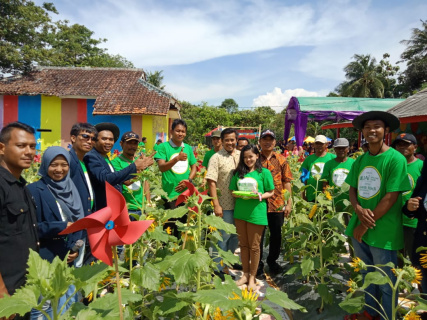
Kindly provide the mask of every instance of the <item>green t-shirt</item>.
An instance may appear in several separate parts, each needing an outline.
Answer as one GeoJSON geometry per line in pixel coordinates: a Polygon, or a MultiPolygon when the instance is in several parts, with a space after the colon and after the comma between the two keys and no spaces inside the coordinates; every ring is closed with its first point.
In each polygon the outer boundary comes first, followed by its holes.
{"type": "MultiPolygon", "coordinates": [[[[411,189],[407,176],[407,166],[405,157],[393,148],[389,148],[388,150],[381,154],[373,156],[368,152],[357,158],[345,182],[357,189],[357,198],[360,205],[364,208],[374,210],[383,197],[390,192],[400,192],[398,199],[388,212],[376,221],[376,225],[373,229],[368,229],[362,238],[364,242],[370,246],[390,250],[400,250],[404,245],[402,219],[402,193],[411,189]]],[[[345,233],[348,236],[353,236],[353,231],[360,223],[358,217],[355,213],[351,219],[345,233]]]]}
{"type": "MultiPolygon", "coordinates": [[[[345,162],[338,162],[334,159],[330,160],[325,164],[321,178],[327,180],[329,185],[336,187],[341,187],[350,171],[352,166],[354,162],[354,159],[348,157],[345,162]]],[[[349,200],[349,194],[350,193],[346,192],[334,198],[334,203],[337,211],[340,212],[344,209],[343,200],[345,199],[349,200]]]]}
{"type": "MultiPolygon", "coordinates": [[[[308,170],[310,174],[306,184],[312,186],[305,189],[307,201],[311,202],[315,200],[315,192],[317,184],[317,179],[313,176],[317,174],[321,176],[326,162],[336,157],[335,155],[330,153],[326,153],[326,155],[322,157],[319,157],[313,154],[307,157],[304,161],[300,169],[301,172],[304,169],[308,170]],[[320,168],[320,171],[318,172],[315,167],[314,164],[320,168]]],[[[319,189],[323,188],[322,187],[322,182],[319,182],[319,189]]]]}
{"type": "Polygon", "coordinates": [[[207,168],[209,163],[210,158],[216,153],[213,147],[212,149],[206,152],[203,160],[202,165],[203,166],[207,168]]]}
{"type": "Polygon", "coordinates": [[[145,143],[141,141],[141,142],[138,143],[138,147],[141,148],[141,152],[145,154],[146,152],[146,150],[145,143]]]}
{"type": "MultiPolygon", "coordinates": [[[[244,179],[239,179],[237,174],[234,175],[230,183],[229,189],[235,191],[252,191],[256,190],[261,193],[268,191],[274,190],[274,182],[271,173],[268,169],[262,168],[262,172],[253,171],[245,175],[244,179]]],[[[267,214],[267,204],[266,200],[260,201],[257,199],[246,199],[236,198],[234,213],[234,218],[246,221],[258,225],[268,225],[267,214]]]]}
{"type": "Polygon", "coordinates": [[[157,144],[154,144],[153,149],[155,151],[159,150],[158,149],[159,144],[155,143],[157,144]]]}
{"type": "MultiPolygon", "coordinates": [[[[190,145],[183,143],[184,151],[187,155],[187,161],[178,161],[171,169],[166,171],[162,173],[162,187],[164,191],[168,193],[169,198],[174,198],[180,194],[176,190],[175,192],[175,187],[183,180],[188,179],[190,174],[190,167],[197,162],[192,149],[190,145]]],[[[170,141],[159,144],[157,152],[153,159],[157,160],[161,159],[167,162],[179,155],[182,147],[173,147],[170,141]]]]}
{"type": "MultiPolygon", "coordinates": [[[[403,200],[402,207],[406,202],[406,201],[410,199],[415,186],[418,179],[421,174],[421,172],[423,165],[423,161],[419,159],[416,159],[415,161],[407,165],[408,176],[411,187],[410,191],[404,192],[402,195],[402,202],[403,200]]],[[[415,228],[417,227],[418,219],[414,218],[415,219],[412,219],[405,215],[403,215],[403,225],[408,227],[415,228]]]]}
{"type": "MultiPolygon", "coordinates": [[[[143,191],[141,185],[141,181],[136,181],[127,187],[124,183],[122,186],[122,193],[126,201],[127,206],[128,210],[136,211],[141,210],[142,206],[142,201],[143,191]]],[[[121,154],[112,160],[112,164],[115,170],[119,171],[129,166],[133,161],[126,158],[121,154]]]]}

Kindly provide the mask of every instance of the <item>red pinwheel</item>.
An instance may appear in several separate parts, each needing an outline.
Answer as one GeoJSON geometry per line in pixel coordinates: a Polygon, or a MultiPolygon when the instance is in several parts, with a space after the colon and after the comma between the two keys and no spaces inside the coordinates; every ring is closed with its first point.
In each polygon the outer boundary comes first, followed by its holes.
{"type": "MultiPolygon", "coordinates": [[[[201,193],[199,192],[193,184],[186,180],[184,180],[184,184],[187,186],[187,190],[186,190],[179,195],[176,201],[176,205],[178,205],[182,203],[183,202],[187,202],[188,198],[194,194],[198,195],[198,204],[201,204],[203,201],[201,195],[206,195],[208,191],[207,190],[201,193]]],[[[195,207],[189,207],[189,209],[197,213],[198,213],[198,209],[197,206],[193,206],[195,207]]]]}
{"type": "Polygon", "coordinates": [[[69,227],[58,234],[69,234],[83,229],[87,229],[88,236],[93,256],[107,264],[112,266],[113,262],[113,257],[112,246],[134,243],[147,229],[154,220],[136,221],[130,221],[125,199],[122,194],[108,183],[106,183],[106,190],[107,206],[97,211],[86,217],[75,222],[69,227]]]}

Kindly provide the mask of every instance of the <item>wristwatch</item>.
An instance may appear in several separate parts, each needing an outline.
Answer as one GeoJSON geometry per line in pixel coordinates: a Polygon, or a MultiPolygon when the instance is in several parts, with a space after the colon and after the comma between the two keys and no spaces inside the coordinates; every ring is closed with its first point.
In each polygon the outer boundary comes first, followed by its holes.
{"type": "Polygon", "coordinates": [[[188,181],[191,183],[193,183],[193,180],[189,178],[188,181]]]}

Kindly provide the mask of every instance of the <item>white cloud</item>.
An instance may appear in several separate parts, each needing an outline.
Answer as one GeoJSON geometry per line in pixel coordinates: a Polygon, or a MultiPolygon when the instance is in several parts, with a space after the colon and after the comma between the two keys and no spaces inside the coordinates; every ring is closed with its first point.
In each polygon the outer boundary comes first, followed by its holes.
{"type": "Polygon", "coordinates": [[[74,22],[82,23],[95,31],[96,37],[104,37],[108,39],[106,46],[113,53],[118,53],[133,61],[135,65],[144,67],[179,64],[188,64],[218,57],[267,50],[289,46],[315,46],[343,41],[366,29],[364,18],[369,8],[369,1],[361,0],[354,3],[349,0],[339,1],[327,1],[323,4],[304,4],[288,6],[283,2],[256,0],[246,2],[238,1],[206,1],[194,2],[186,6],[184,2],[174,6],[174,2],[140,1],[104,1],[85,2],[84,8],[66,12],[64,16],[74,22]]]}
{"type": "Polygon", "coordinates": [[[257,107],[260,106],[270,106],[277,112],[281,111],[285,107],[287,106],[289,101],[292,96],[299,97],[318,97],[320,93],[305,90],[301,88],[293,89],[288,89],[282,92],[281,88],[275,87],[272,92],[267,92],[267,94],[258,96],[257,98],[253,99],[253,106],[257,107]]]}

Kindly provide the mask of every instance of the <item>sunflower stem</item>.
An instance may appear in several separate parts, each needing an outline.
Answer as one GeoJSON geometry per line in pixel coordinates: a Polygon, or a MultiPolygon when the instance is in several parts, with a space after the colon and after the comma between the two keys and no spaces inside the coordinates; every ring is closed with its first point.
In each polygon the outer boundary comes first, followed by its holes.
{"type": "Polygon", "coordinates": [[[121,292],[120,279],[120,278],[118,266],[118,258],[117,251],[115,246],[113,246],[112,249],[114,258],[114,262],[115,268],[116,278],[117,292],[118,296],[119,310],[120,320],[123,320],[122,300],[121,292]]]}

